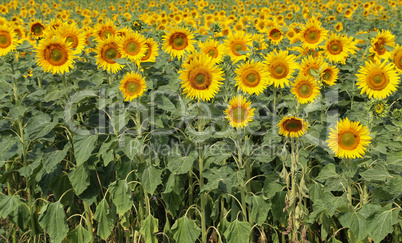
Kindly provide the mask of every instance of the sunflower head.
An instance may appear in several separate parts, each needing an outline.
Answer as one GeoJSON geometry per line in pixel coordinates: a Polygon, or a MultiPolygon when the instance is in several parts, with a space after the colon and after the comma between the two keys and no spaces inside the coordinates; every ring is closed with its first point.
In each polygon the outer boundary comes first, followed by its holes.
{"type": "Polygon", "coordinates": [[[238,89],[250,94],[254,94],[258,95],[264,91],[268,84],[268,74],[264,67],[263,63],[259,62],[252,61],[250,62],[241,64],[238,69],[234,70],[237,75],[235,79],[236,81],[236,86],[238,86],[238,89]]]}
{"type": "Polygon", "coordinates": [[[303,48],[305,48],[316,49],[320,43],[326,39],[327,35],[327,30],[324,29],[321,25],[320,21],[313,17],[306,24],[302,29],[300,33],[300,37],[303,43],[303,48]]]}
{"type": "Polygon", "coordinates": [[[308,76],[299,75],[294,82],[292,86],[291,92],[295,95],[296,98],[299,103],[304,104],[314,102],[320,93],[320,88],[318,84],[312,77],[308,76]]]}
{"type": "Polygon", "coordinates": [[[395,66],[397,71],[401,74],[402,74],[402,46],[397,45],[393,51],[391,55],[391,60],[392,58],[393,63],[395,66]]]}
{"type": "Polygon", "coordinates": [[[292,116],[289,117],[285,116],[277,125],[279,128],[279,134],[288,137],[299,137],[303,135],[307,132],[308,128],[307,122],[303,119],[292,116]]]}
{"type": "Polygon", "coordinates": [[[323,69],[321,73],[321,81],[325,83],[330,86],[334,85],[338,78],[339,69],[335,66],[328,66],[328,67],[323,69]]]}
{"type": "Polygon", "coordinates": [[[116,59],[121,58],[121,54],[118,47],[118,43],[119,39],[115,36],[111,36],[103,40],[98,40],[97,53],[97,62],[98,66],[102,68],[103,70],[107,70],[110,73],[115,73],[117,72],[125,66],[121,65],[114,61],[114,59],[116,59]]]}
{"type": "Polygon", "coordinates": [[[36,21],[32,23],[31,22],[30,28],[30,32],[33,38],[37,39],[41,38],[44,34],[45,29],[46,29],[44,25],[43,25],[41,21],[36,21]]]}
{"type": "Polygon", "coordinates": [[[5,25],[0,25],[0,56],[3,56],[12,51],[15,50],[17,44],[18,46],[19,42],[16,36],[16,34],[11,26],[5,25]]]}
{"type": "Polygon", "coordinates": [[[247,56],[248,55],[241,54],[241,52],[245,52],[249,50],[248,46],[252,46],[252,39],[251,35],[243,31],[239,31],[229,34],[227,41],[226,39],[224,45],[226,49],[226,53],[228,53],[231,58],[233,63],[235,63],[241,60],[245,60],[247,56]]]}
{"type": "Polygon", "coordinates": [[[144,37],[140,34],[139,33],[127,32],[119,41],[119,49],[122,54],[122,57],[130,59],[132,61],[136,61],[144,57],[148,47],[146,44],[146,41],[144,37]]]}
{"type": "Polygon", "coordinates": [[[367,127],[360,124],[360,122],[349,121],[346,117],[345,119],[337,122],[335,129],[331,128],[331,131],[329,135],[329,139],[326,141],[330,149],[334,152],[336,157],[343,158],[361,158],[365,154],[366,148],[370,143],[371,138],[370,133],[367,127]]]}
{"type": "Polygon", "coordinates": [[[378,118],[382,118],[387,117],[388,114],[390,110],[390,108],[386,103],[385,101],[381,101],[375,100],[377,101],[371,102],[371,103],[370,109],[374,116],[378,118]]]}
{"type": "Polygon", "coordinates": [[[268,79],[269,84],[273,84],[277,87],[285,88],[283,86],[288,86],[290,81],[289,80],[292,76],[292,75],[299,66],[296,61],[296,56],[288,54],[288,51],[279,50],[279,52],[275,49],[274,51],[267,55],[265,62],[266,66],[269,76],[269,81],[268,79]]]}
{"type": "Polygon", "coordinates": [[[251,122],[253,117],[255,108],[251,108],[251,102],[246,100],[247,99],[241,95],[233,97],[229,102],[229,105],[225,111],[226,117],[229,121],[231,126],[237,128],[242,128],[247,126],[249,122],[251,122]]]}
{"type": "Polygon", "coordinates": [[[164,39],[163,49],[168,53],[170,53],[173,58],[176,57],[180,60],[187,52],[190,53],[194,51],[194,36],[188,29],[184,28],[178,28],[174,29],[165,36],[164,39]]]}
{"type": "Polygon", "coordinates": [[[146,85],[145,78],[143,77],[139,74],[131,72],[132,73],[127,73],[120,83],[121,84],[119,88],[122,92],[126,101],[130,101],[138,97],[142,96],[147,87],[146,85]]]}

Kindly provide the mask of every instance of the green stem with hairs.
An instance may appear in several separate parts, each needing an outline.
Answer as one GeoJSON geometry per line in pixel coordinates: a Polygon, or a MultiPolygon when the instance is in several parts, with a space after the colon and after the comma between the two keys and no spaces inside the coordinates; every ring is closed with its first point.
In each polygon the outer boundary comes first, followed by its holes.
{"type": "Polygon", "coordinates": [[[87,202],[83,201],[85,213],[85,217],[88,230],[90,233],[90,242],[94,242],[93,229],[91,217],[91,212],[90,207],[87,202]]]}
{"type": "MultiPolygon", "coordinates": [[[[201,144],[199,144],[199,149],[198,153],[199,157],[199,184],[200,188],[201,206],[201,218],[202,238],[202,243],[206,243],[207,241],[207,234],[206,223],[205,210],[206,200],[205,196],[206,196],[204,192],[202,192],[204,186],[203,169],[204,163],[202,154],[203,152],[201,144]]],[[[202,128],[201,111],[200,101],[198,101],[198,133],[202,132],[202,128]]]]}
{"type": "Polygon", "coordinates": [[[298,233],[298,231],[296,219],[296,200],[297,188],[296,183],[297,177],[296,173],[297,169],[296,155],[295,150],[295,144],[294,137],[291,137],[291,184],[292,182],[291,189],[291,204],[292,224],[293,227],[292,232],[292,239],[293,241],[297,241],[298,237],[297,231],[298,233]]]}

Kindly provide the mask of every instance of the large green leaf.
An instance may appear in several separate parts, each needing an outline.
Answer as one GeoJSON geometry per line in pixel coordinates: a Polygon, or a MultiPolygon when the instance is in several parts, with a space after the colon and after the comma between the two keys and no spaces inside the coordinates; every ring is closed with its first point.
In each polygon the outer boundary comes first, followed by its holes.
{"type": "Polygon", "coordinates": [[[332,163],[330,163],[328,164],[322,168],[317,178],[315,178],[319,181],[326,181],[324,180],[339,178],[339,176],[336,172],[336,169],[334,164],[332,163]]]}
{"type": "Polygon", "coordinates": [[[52,242],[62,242],[66,236],[69,230],[67,223],[67,219],[64,210],[63,205],[59,202],[52,203],[50,202],[41,208],[40,214],[39,221],[40,226],[50,235],[52,242]]]}
{"type": "Polygon", "coordinates": [[[92,151],[94,150],[96,146],[96,142],[99,136],[95,135],[75,135],[73,139],[74,143],[74,153],[77,165],[79,165],[83,163],[88,160],[88,159],[91,155],[92,151]]]}
{"type": "Polygon", "coordinates": [[[86,230],[80,223],[76,228],[68,233],[67,238],[68,242],[75,243],[77,242],[82,243],[87,243],[91,241],[91,235],[90,231],[86,230]]]}
{"type": "Polygon", "coordinates": [[[348,212],[345,214],[339,217],[339,220],[343,227],[348,227],[352,232],[354,236],[357,241],[360,241],[366,238],[368,234],[367,227],[366,219],[364,215],[359,212],[354,211],[356,212],[348,212]]]}
{"type": "Polygon", "coordinates": [[[191,169],[193,165],[194,159],[195,161],[195,156],[196,152],[192,151],[189,156],[176,156],[168,157],[168,168],[172,173],[179,174],[183,174],[188,173],[191,169]]]}
{"type": "Polygon", "coordinates": [[[158,219],[154,218],[151,214],[146,217],[146,219],[142,222],[141,226],[140,233],[144,235],[145,241],[147,243],[157,243],[158,241],[156,235],[156,234],[158,231],[158,219]]]}
{"type": "Polygon", "coordinates": [[[379,242],[383,240],[388,234],[393,232],[393,225],[397,224],[398,222],[398,216],[400,209],[392,208],[391,209],[392,204],[386,205],[388,206],[383,207],[382,211],[376,213],[374,217],[369,219],[371,220],[370,221],[367,229],[369,233],[371,239],[375,242],[379,242]]]}
{"type": "Polygon", "coordinates": [[[20,229],[25,230],[30,222],[30,213],[28,207],[24,203],[20,203],[16,209],[14,210],[8,215],[11,221],[19,227],[20,229]]]}
{"type": "Polygon", "coordinates": [[[391,177],[385,165],[381,164],[378,164],[373,167],[359,174],[367,181],[385,181],[386,179],[391,177]]]}
{"type": "Polygon", "coordinates": [[[96,208],[96,211],[94,215],[94,219],[99,222],[98,223],[97,234],[104,240],[106,240],[109,236],[110,235],[113,228],[113,220],[111,214],[110,215],[109,205],[106,200],[107,199],[103,199],[98,205],[96,208]]]}
{"type": "Polygon", "coordinates": [[[247,196],[246,200],[249,205],[251,205],[251,211],[250,215],[251,219],[255,222],[260,226],[266,221],[268,214],[271,209],[271,204],[267,202],[260,196],[252,195],[254,196],[247,196]]]}
{"type": "Polygon", "coordinates": [[[16,210],[20,203],[21,203],[20,198],[18,195],[9,196],[7,195],[0,194],[0,218],[6,218],[12,211],[16,210]]]}
{"type": "Polygon", "coordinates": [[[191,220],[184,216],[180,218],[176,220],[176,221],[172,227],[173,237],[176,241],[176,242],[185,243],[192,243],[196,242],[196,241],[199,236],[201,232],[201,229],[196,225],[194,220],[191,220]]]}
{"type": "Polygon", "coordinates": [[[123,215],[125,213],[129,210],[130,210],[133,205],[133,201],[132,197],[131,190],[126,180],[118,180],[110,185],[110,191],[112,195],[112,200],[114,204],[115,204],[117,208],[117,212],[119,215],[123,215]]]}
{"type": "Polygon", "coordinates": [[[52,121],[52,117],[47,114],[43,113],[38,113],[37,115],[33,117],[29,120],[27,125],[24,130],[27,134],[27,138],[33,140],[44,137],[46,135],[57,125],[58,122],[57,118],[52,121]]]}
{"type": "Polygon", "coordinates": [[[56,165],[60,163],[67,154],[67,153],[71,146],[70,143],[69,143],[64,146],[63,150],[57,150],[47,153],[44,154],[43,163],[43,165],[46,171],[46,173],[49,173],[55,169],[56,165]]]}
{"type": "Polygon", "coordinates": [[[237,219],[235,220],[229,224],[229,227],[225,230],[224,235],[228,243],[242,243],[249,242],[249,237],[251,233],[251,227],[249,223],[248,222],[238,221],[237,219]]]}
{"type": "Polygon", "coordinates": [[[77,195],[81,194],[90,184],[89,171],[86,165],[84,164],[80,164],[74,169],[69,172],[68,177],[77,195]]]}
{"type": "Polygon", "coordinates": [[[162,170],[157,169],[150,165],[148,165],[140,171],[140,176],[141,182],[145,190],[152,195],[159,184],[163,183],[162,182],[161,178],[162,170]]]}

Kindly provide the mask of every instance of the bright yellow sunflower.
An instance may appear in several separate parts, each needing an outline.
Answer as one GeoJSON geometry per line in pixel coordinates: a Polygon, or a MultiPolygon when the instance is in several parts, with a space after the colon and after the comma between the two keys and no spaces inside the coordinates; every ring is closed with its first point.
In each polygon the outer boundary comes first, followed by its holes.
{"type": "Polygon", "coordinates": [[[300,72],[305,76],[310,76],[316,78],[320,76],[320,70],[321,70],[325,69],[328,65],[324,60],[323,58],[319,57],[314,57],[309,55],[305,58],[302,59],[302,62],[300,66],[300,72]]]}
{"type": "Polygon", "coordinates": [[[194,39],[194,35],[186,28],[176,28],[172,30],[164,37],[163,49],[168,53],[174,58],[176,57],[180,60],[186,53],[191,53],[195,51],[194,44],[195,40],[194,39]]]}
{"type": "Polygon", "coordinates": [[[284,116],[277,126],[280,130],[279,129],[279,134],[287,137],[299,137],[305,134],[308,130],[308,126],[307,122],[303,119],[292,116],[288,117],[289,116],[284,116]]]}
{"type": "Polygon", "coordinates": [[[268,37],[274,45],[278,45],[282,40],[284,35],[282,30],[276,25],[271,27],[270,27],[267,32],[267,35],[268,37]]]}
{"type": "Polygon", "coordinates": [[[121,54],[118,47],[118,41],[119,41],[118,37],[110,35],[109,37],[102,40],[98,39],[98,43],[96,53],[97,51],[97,59],[96,63],[98,67],[103,69],[110,73],[115,73],[117,72],[125,66],[121,65],[114,61],[114,59],[121,58],[121,54]]]}
{"type": "Polygon", "coordinates": [[[215,63],[219,63],[222,61],[224,52],[224,48],[222,44],[219,43],[219,41],[212,39],[208,39],[206,42],[198,44],[202,54],[203,52],[205,55],[209,55],[215,62],[215,63]]]}
{"type": "Polygon", "coordinates": [[[327,142],[330,149],[334,152],[336,157],[343,158],[361,158],[365,154],[366,148],[370,143],[371,138],[370,133],[367,127],[362,125],[358,122],[349,121],[346,117],[345,119],[337,122],[335,129],[331,128],[331,132],[329,134],[329,139],[325,142],[327,142]]]}
{"type": "Polygon", "coordinates": [[[104,22],[105,21],[102,21],[96,25],[95,30],[94,29],[95,37],[98,39],[103,40],[110,37],[118,35],[117,34],[117,30],[114,24],[113,20],[112,20],[109,19],[104,22]]]}
{"type": "Polygon", "coordinates": [[[73,51],[69,43],[64,39],[58,38],[54,38],[50,39],[44,39],[40,41],[36,49],[37,64],[42,67],[45,72],[52,72],[53,74],[57,73],[62,74],[68,72],[73,66],[75,56],[73,51]]]}
{"type": "Polygon", "coordinates": [[[0,56],[3,56],[10,52],[15,50],[16,47],[19,43],[18,38],[17,40],[16,34],[11,26],[7,25],[0,25],[0,56]]]}
{"type": "Polygon", "coordinates": [[[394,68],[393,62],[387,64],[387,60],[381,63],[377,62],[366,62],[364,67],[361,66],[358,74],[356,74],[358,79],[356,84],[361,89],[361,94],[366,93],[370,98],[379,99],[383,99],[387,97],[397,90],[397,88],[399,81],[399,77],[397,72],[394,68]]]}
{"type": "Polygon", "coordinates": [[[300,68],[296,60],[296,56],[288,54],[288,51],[284,51],[275,49],[275,50],[268,54],[266,58],[265,63],[269,76],[269,81],[268,79],[269,84],[273,84],[277,87],[283,88],[289,85],[289,81],[296,69],[300,68]]]}
{"type": "Polygon", "coordinates": [[[337,82],[339,70],[336,66],[328,66],[328,67],[322,70],[321,75],[321,80],[328,85],[331,86],[335,85],[336,80],[337,82]]]}
{"type": "Polygon", "coordinates": [[[269,79],[268,73],[265,69],[263,63],[259,62],[252,61],[250,62],[241,64],[238,69],[234,70],[237,75],[235,79],[236,81],[236,86],[238,86],[238,90],[242,89],[241,90],[251,95],[255,93],[257,95],[262,94],[268,84],[268,77],[269,79]]]}
{"type": "Polygon", "coordinates": [[[339,36],[338,34],[332,33],[331,34],[328,40],[326,41],[325,46],[325,50],[324,52],[327,59],[332,62],[337,63],[345,64],[346,59],[350,56],[348,55],[354,55],[356,52],[356,46],[354,42],[346,36],[339,36]]]}
{"type": "Polygon", "coordinates": [[[224,44],[225,48],[225,52],[229,54],[233,63],[246,59],[247,55],[238,53],[240,51],[245,51],[243,52],[249,51],[249,47],[247,46],[252,46],[252,39],[251,35],[243,31],[237,31],[239,32],[230,33],[228,37],[229,38],[225,40],[224,44]]]}
{"type": "Polygon", "coordinates": [[[61,25],[63,25],[64,22],[59,18],[55,18],[51,20],[48,25],[48,29],[52,29],[54,30],[58,29],[61,25]]]}
{"type": "Polygon", "coordinates": [[[389,46],[394,47],[395,45],[395,36],[388,30],[382,30],[377,33],[376,37],[371,40],[371,45],[370,50],[369,50],[371,54],[375,54],[375,56],[381,59],[386,59],[390,58],[391,55],[389,51],[387,51],[391,48],[386,46],[389,46]]]}
{"type": "Polygon", "coordinates": [[[123,58],[127,58],[134,62],[144,57],[146,52],[147,52],[148,47],[146,44],[146,39],[140,34],[136,32],[135,33],[130,31],[125,34],[119,41],[119,46],[120,54],[121,52],[123,58]]]}
{"type": "Polygon", "coordinates": [[[30,33],[33,38],[38,39],[42,37],[43,37],[45,29],[46,29],[45,27],[39,19],[38,21],[34,21],[34,22],[30,24],[30,33]]]}
{"type": "Polygon", "coordinates": [[[291,93],[293,93],[300,104],[304,104],[314,102],[320,93],[320,88],[318,84],[312,77],[308,76],[299,75],[296,79],[292,85],[291,93]]]}
{"type": "Polygon", "coordinates": [[[139,74],[132,72],[131,73],[127,73],[121,81],[120,84],[121,84],[119,88],[123,93],[125,100],[126,101],[130,101],[138,97],[142,96],[147,87],[145,80],[146,79],[139,74]]]}
{"type": "Polygon", "coordinates": [[[247,102],[246,98],[241,95],[240,95],[233,97],[229,102],[229,104],[227,108],[224,112],[226,115],[226,117],[229,121],[231,126],[237,128],[242,128],[247,126],[249,122],[251,122],[254,115],[254,112],[255,108],[251,108],[251,102],[249,101],[247,102]]]}
{"type": "Polygon", "coordinates": [[[83,31],[82,31],[74,24],[68,25],[70,24],[62,24],[56,31],[56,35],[62,38],[66,38],[67,42],[71,43],[71,48],[73,48],[75,54],[80,54],[84,48],[85,44],[85,35],[83,31]]]}
{"type": "Polygon", "coordinates": [[[145,41],[146,51],[143,57],[139,60],[137,60],[137,65],[142,62],[155,62],[158,55],[158,45],[156,41],[155,41],[150,37],[145,41]]]}
{"type": "Polygon", "coordinates": [[[391,54],[391,58],[395,66],[397,71],[401,74],[402,74],[402,46],[397,45],[391,54]]]}
{"type": "Polygon", "coordinates": [[[183,93],[192,99],[196,98],[196,99],[205,101],[206,100],[208,101],[215,96],[218,91],[223,80],[223,71],[218,67],[214,66],[215,63],[213,59],[208,56],[202,53],[198,58],[194,58],[188,63],[183,63],[182,70],[179,71],[180,75],[181,83],[183,89],[183,93]]]}
{"type": "Polygon", "coordinates": [[[321,42],[322,42],[326,39],[328,31],[324,29],[321,25],[320,21],[314,17],[309,20],[301,30],[300,33],[300,38],[303,43],[302,45],[306,50],[306,48],[311,49],[316,49],[321,42]]]}

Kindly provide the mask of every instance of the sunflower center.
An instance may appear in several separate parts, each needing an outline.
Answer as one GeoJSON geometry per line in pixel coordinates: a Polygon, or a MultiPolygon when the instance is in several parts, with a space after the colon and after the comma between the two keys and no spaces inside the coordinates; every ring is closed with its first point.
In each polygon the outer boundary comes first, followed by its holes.
{"type": "Polygon", "coordinates": [[[260,78],[259,74],[256,71],[252,70],[248,70],[243,77],[243,82],[246,86],[251,87],[256,87],[260,82],[260,78]]]}
{"type": "Polygon", "coordinates": [[[277,29],[273,29],[270,33],[270,37],[275,40],[276,40],[280,39],[281,35],[280,31],[277,29]]]}
{"type": "Polygon", "coordinates": [[[121,55],[119,51],[118,51],[115,43],[109,43],[104,46],[101,51],[101,56],[104,61],[110,64],[115,64],[116,62],[112,59],[116,59],[121,57],[121,55]]]}
{"type": "Polygon", "coordinates": [[[320,31],[317,29],[314,28],[307,30],[305,34],[304,35],[305,40],[309,43],[312,44],[314,44],[318,42],[320,38],[320,31]]]}
{"type": "Polygon", "coordinates": [[[36,24],[32,26],[32,31],[35,35],[39,36],[43,34],[43,26],[39,24],[36,24]]]}
{"type": "Polygon", "coordinates": [[[394,57],[393,61],[397,68],[402,69],[402,52],[401,50],[397,52],[394,56],[394,57]]]}
{"type": "Polygon", "coordinates": [[[217,52],[215,49],[211,49],[208,51],[208,55],[214,58],[216,57],[218,53],[217,52]]]}
{"type": "Polygon", "coordinates": [[[235,122],[238,123],[244,122],[247,119],[248,111],[242,107],[237,107],[232,110],[232,117],[235,122]]]}
{"type": "Polygon", "coordinates": [[[186,34],[184,33],[178,32],[180,33],[175,33],[170,37],[169,42],[170,46],[174,49],[177,50],[181,50],[185,49],[188,45],[188,39],[186,34]]]}
{"type": "Polygon", "coordinates": [[[68,36],[66,39],[67,42],[70,43],[71,43],[71,47],[74,48],[76,48],[78,45],[78,41],[75,36],[68,36]]]}
{"type": "Polygon", "coordinates": [[[102,34],[102,38],[106,39],[107,38],[110,36],[113,36],[113,34],[112,30],[107,29],[103,31],[102,34]]]}
{"type": "Polygon", "coordinates": [[[114,48],[110,48],[106,50],[105,55],[107,59],[115,59],[118,55],[118,51],[114,48]]]}
{"type": "Polygon", "coordinates": [[[241,55],[237,52],[239,51],[246,51],[246,46],[242,43],[234,43],[232,46],[232,50],[234,55],[239,56],[241,55]]]}
{"type": "Polygon", "coordinates": [[[352,132],[346,132],[342,134],[341,133],[340,139],[340,143],[339,145],[344,149],[352,150],[356,148],[359,143],[360,139],[358,135],[352,132]]]}
{"type": "Polygon", "coordinates": [[[332,54],[336,54],[334,55],[341,53],[342,51],[342,45],[338,42],[340,41],[333,41],[328,45],[330,46],[329,51],[332,54]]]}
{"type": "Polygon", "coordinates": [[[382,113],[384,109],[384,105],[380,103],[381,104],[377,104],[375,107],[375,111],[379,114],[382,113]]]}
{"type": "Polygon", "coordinates": [[[140,59],[143,61],[144,61],[150,58],[152,52],[151,47],[148,43],[145,43],[146,47],[147,46],[145,54],[143,58],[140,59]]]}
{"type": "Polygon", "coordinates": [[[331,79],[331,72],[327,70],[325,71],[324,72],[323,76],[322,76],[324,80],[328,80],[327,81],[331,79]]]}
{"type": "Polygon", "coordinates": [[[382,82],[383,82],[384,78],[382,75],[378,74],[377,74],[373,76],[372,80],[374,83],[378,85],[379,84],[382,82]]]}
{"type": "Polygon", "coordinates": [[[134,81],[130,81],[128,82],[127,82],[125,86],[125,90],[131,95],[138,94],[141,89],[141,85],[134,81]]]}
{"type": "Polygon", "coordinates": [[[283,124],[284,129],[289,132],[297,132],[301,130],[302,130],[303,126],[302,122],[299,120],[292,118],[291,119],[285,120],[283,124]]]}
{"type": "Polygon", "coordinates": [[[52,44],[45,49],[44,54],[44,59],[48,61],[51,65],[56,66],[60,66],[67,62],[68,58],[67,50],[66,50],[61,46],[57,44],[52,44]]]}
{"type": "Polygon", "coordinates": [[[63,54],[62,50],[58,49],[55,49],[51,51],[50,57],[53,61],[58,62],[61,60],[62,60],[64,54],[63,54]]]}
{"type": "Polygon", "coordinates": [[[271,73],[272,77],[276,79],[280,79],[284,78],[288,75],[289,71],[287,67],[284,63],[278,62],[280,63],[276,63],[272,65],[271,66],[271,73]]]}
{"type": "Polygon", "coordinates": [[[11,45],[11,37],[9,33],[4,31],[0,31],[0,48],[6,48],[11,45]]]}
{"type": "Polygon", "coordinates": [[[194,89],[200,90],[204,90],[208,88],[210,85],[212,81],[212,79],[211,75],[207,70],[203,70],[197,67],[190,71],[189,76],[189,81],[191,85],[194,89]]]}
{"type": "Polygon", "coordinates": [[[299,87],[298,92],[299,96],[303,97],[301,98],[306,98],[310,97],[313,91],[313,90],[310,84],[301,84],[299,87]]]}
{"type": "Polygon", "coordinates": [[[375,50],[379,55],[383,55],[386,51],[385,45],[385,41],[381,38],[373,45],[375,46],[375,50]]]}
{"type": "Polygon", "coordinates": [[[140,51],[140,47],[137,42],[131,41],[133,42],[128,43],[126,47],[126,51],[130,54],[134,55],[138,53],[140,51]]]}

